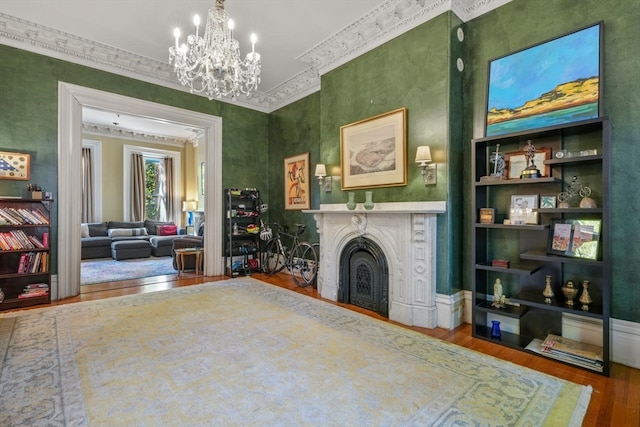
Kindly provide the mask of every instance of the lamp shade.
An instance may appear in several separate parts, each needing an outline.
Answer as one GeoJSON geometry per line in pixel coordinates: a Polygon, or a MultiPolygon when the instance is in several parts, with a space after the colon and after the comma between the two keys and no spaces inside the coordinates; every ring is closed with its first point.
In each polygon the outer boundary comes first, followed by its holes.
{"type": "Polygon", "coordinates": [[[429,146],[419,146],[417,149],[416,155],[415,162],[418,163],[424,164],[432,161],[432,159],[429,146]]]}
{"type": "Polygon", "coordinates": [[[183,203],[182,208],[183,212],[187,212],[194,211],[197,209],[198,203],[196,200],[186,200],[188,201],[183,201],[183,203]]]}
{"type": "Polygon", "coordinates": [[[318,177],[324,177],[327,175],[326,168],[325,164],[317,164],[315,170],[315,176],[318,177]]]}

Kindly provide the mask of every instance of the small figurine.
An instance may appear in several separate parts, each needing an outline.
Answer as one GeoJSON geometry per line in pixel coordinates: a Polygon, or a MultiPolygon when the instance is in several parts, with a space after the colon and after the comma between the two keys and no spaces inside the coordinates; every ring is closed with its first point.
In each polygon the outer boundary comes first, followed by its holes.
{"type": "Polygon", "coordinates": [[[494,284],[494,300],[492,304],[492,307],[498,308],[502,308],[504,307],[504,303],[506,300],[506,298],[503,293],[503,289],[500,278],[497,278],[494,284]]]}

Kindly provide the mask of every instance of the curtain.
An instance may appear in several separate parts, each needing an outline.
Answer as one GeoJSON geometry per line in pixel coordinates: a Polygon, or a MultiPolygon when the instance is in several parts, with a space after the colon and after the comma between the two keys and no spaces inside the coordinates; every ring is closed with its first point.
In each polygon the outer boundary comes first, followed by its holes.
{"type": "Polygon", "coordinates": [[[82,149],[82,210],[81,221],[84,223],[96,221],[95,220],[94,191],[93,170],[92,149],[84,147],[82,149]]]}
{"type": "Polygon", "coordinates": [[[169,157],[163,158],[164,178],[165,207],[166,211],[167,221],[172,221],[177,224],[178,222],[178,216],[175,207],[176,196],[174,193],[174,187],[175,175],[173,158],[169,157]]]}
{"type": "Polygon", "coordinates": [[[144,209],[145,203],[145,168],[143,155],[138,153],[132,153],[131,189],[131,198],[130,203],[131,221],[144,221],[145,217],[144,209]]]}

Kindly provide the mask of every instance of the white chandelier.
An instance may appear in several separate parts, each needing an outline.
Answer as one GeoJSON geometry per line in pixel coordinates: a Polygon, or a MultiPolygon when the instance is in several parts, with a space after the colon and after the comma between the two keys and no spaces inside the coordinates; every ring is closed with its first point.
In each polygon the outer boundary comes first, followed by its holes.
{"type": "Polygon", "coordinates": [[[194,15],[195,34],[187,36],[187,43],[180,45],[179,41],[181,33],[179,28],[174,29],[175,45],[169,48],[170,56],[169,63],[174,65],[174,69],[181,84],[190,88],[191,93],[203,93],[210,99],[224,97],[236,97],[240,94],[248,95],[257,89],[260,79],[261,68],[260,55],[255,51],[256,35],[251,35],[252,50],[243,61],[240,54],[238,41],[233,38],[233,32],[234,24],[224,8],[224,0],[216,0],[215,8],[209,8],[204,36],[200,37],[198,31],[200,20],[198,15],[194,15]]]}

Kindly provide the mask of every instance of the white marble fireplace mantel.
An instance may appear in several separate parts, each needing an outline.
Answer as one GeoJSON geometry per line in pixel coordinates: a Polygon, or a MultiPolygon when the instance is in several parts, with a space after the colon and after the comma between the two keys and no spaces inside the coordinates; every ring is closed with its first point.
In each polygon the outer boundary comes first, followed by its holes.
{"type": "Polygon", "coordinates": [[[400,202],[376,203],[372,210],[365,210],[362,204],[358,204],[355,210],[348,210],[345,204],[321,204],[319,210],[307,210],[303,212],[314,214],[320,239],[321,255],[318,277],[318,290],[322,297],[337,301],[340,276],[340,257],[344,246],[353,239],[363,236],[375,242],[383,251],[389,267],[389,318],[402,324],[433,328],[437,326],[436,293],[436,271],[437,215],[446,212],[446,201],[428,201],[426,202],[400,202]]]}

